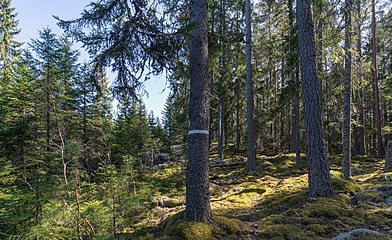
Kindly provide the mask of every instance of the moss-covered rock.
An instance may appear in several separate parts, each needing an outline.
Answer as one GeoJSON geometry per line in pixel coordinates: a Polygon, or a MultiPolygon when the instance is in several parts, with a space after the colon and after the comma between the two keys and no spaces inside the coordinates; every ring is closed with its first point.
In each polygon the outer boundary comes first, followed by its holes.
{"type": "Polygon", "coordinates": [[[187,221],[182,221],[182,222],[170,226],[165,229],[165,234],[169,237],[174,240],[211,240],[213,239],[212,235],[213,225],[204,223],[187,221]]]}
{"type": "Polygon", "coordinates": [[[298,227],[293,225],[285,224],[280,224],[276,225],[268,226],[261,234],[261,239],[286,239],[295,240],[304,239],[301,228],[298,227]]]}
{"type": "Polygon", "coordinates": [[[317,235],[321,235],[325,233],[325,227],[319,224],[311,224],[307,226],[307,230],[308,230],[317,234],[317,235]]]}
{"type": "Polygon", "coordinates": [[[164,234],[171,239],[176,240],[198,240],[221,239],[225,239],[227,236],[239,234],[243,226],[240,220],[236,219],[229,218],[222,216],[213,215],[211,223],[204,223],[188,221],[187,219],[184,219],[184,212],[179,212],[163,222],[162,226],[164,229],[164,234]]]}
{"type": "Polygon", "coordinates": [[[241,230],[243,225],[241,221],[237,219],[229,218],[222,216],[218,216],[214,215],[212,219],[213,220],[213,224],[218,231],[220,231],[220,235],[224,234],[225,235],[229,235],[236,234],[240,233],[241,230]]]}
{"type": "Polygon", "coordinates": [[[342,178],[340,172],[335,171],[331,171],[332,181],[333,187],[335,192],[339,193],[340,192],[349,193],[353,195],[358,192],[362,190],[361,189],[358,184],[356,184],[353,180],[347,179],[342,178]]]}
{"type": "Polygon", "coordinates": [[[375,191],[362,191],[364,192],[360,192],[355,195],[352,200],[353,205],[366,204],[377,204],[382,202],[383,200],[383,199],[380,194],[375,191]]]}

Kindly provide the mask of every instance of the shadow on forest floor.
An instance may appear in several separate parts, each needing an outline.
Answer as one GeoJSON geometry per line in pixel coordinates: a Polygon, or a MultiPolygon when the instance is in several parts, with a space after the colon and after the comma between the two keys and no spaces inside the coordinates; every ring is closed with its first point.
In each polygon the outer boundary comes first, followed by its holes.
{"type": "MultiPolygon", "coordinates": [[[[291,154],[281,154],[273,156],[257,155],[257,163],[259,170],[254,173],[245,173],[245,152],[237,154],[232,151],[224,161],[218,160],[214,154],[210,158],[211,163],[210,178],[211,204],[212,210],[215,215],[241,220],[241,230],[225,237],[219,236],[212,239],[329,239],[343,232],[358,228],[367,228],[383,232],[392,231],[392,213],[390,207],[385,204],[374,205],[365,203],[353,206],[352,199],[355,194],[364,190],[379,186],[392,184],[391,178],[385,178],[382,169],[383,161],[367,156],[353,157],[352,163],[354,176],[349,180],[342,179],[339,172],[341,156],[330,156],[331,173],[333,178],[334,196],[329,199],[307,199],[307,177],[306,168],[295,169],[295,156],[291,154]]],[[[123,239],[155,239],[161,237],[165,239],[176,239],[162,237],[166,225],[158,223],[184,209],[184,166],[180,167],[177,162],[173,168],[170,164],[163,166],[166,168],[152,174],[149,179],[156,183],[161,193],[168,202],[163,202],[158,204],[152,212],[151,217],[134,232],[123,239]],[[162,173],[166,171],[172,173],[163,178],[162,173]],[[167,203],[172,200],[177,199],[177,204],[167,203]]],[[[305,157],[301,155],[301,164],[305,166],[305,157]]]]}

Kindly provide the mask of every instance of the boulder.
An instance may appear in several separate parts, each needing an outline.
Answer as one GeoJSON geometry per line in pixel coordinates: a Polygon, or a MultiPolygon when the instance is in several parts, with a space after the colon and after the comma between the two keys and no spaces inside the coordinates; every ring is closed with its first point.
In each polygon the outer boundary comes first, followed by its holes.
{"type": "Polygon", "coordinates": [[[154,160],[153,161],[154,165],[162,164],[167,162],[171,160],[169,153],[157,153],[155,156],[154,160]]]}
{"type": "Polygon", "coordinates": [[[356,193],[352,199],[352,205],[356,206],[357,205],[363,204],[367,204],[375,206],[379,206],[385,203],[388,205],[392,205],[392,185],[387,185],[376,188],[372,188],[364,191],[356,193]]]}
{"type": "Polygon", "coordinates": [[[351,240],[364,239],[368,239],[365,237],[388,237],[388,235],[383,233],[367,229],[366,229],[360,228],[362,229],[356,229],[349,232],[340,233],[339,235],[331,239],[334,240],[351,240]]]}

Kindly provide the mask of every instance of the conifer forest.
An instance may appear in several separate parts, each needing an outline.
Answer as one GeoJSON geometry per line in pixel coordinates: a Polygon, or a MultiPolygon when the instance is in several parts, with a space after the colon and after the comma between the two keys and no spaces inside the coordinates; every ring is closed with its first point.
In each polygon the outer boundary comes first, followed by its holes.
{"type": "Polygon", "coordinates": [[[21,43],[16,38],[24,29],[20,28],[18,10],[11,0],[0,0],[0,239],[21,240],[117,239],[204,240],[246,239],[311,240],[333,239],[338,240],[392,239],[392,1],[382,0],[93,0],[82,9],[73,9],[80,17],[63,20],[61,13],[47,12],[62,30],[61,34],[48,27],[39,30],[39,37],[21,43]],[[156,77],[165,82],[165,91],[169,92],[162,113],[150,111],[142,98],[150,93],[145,83],[156,77]]]}

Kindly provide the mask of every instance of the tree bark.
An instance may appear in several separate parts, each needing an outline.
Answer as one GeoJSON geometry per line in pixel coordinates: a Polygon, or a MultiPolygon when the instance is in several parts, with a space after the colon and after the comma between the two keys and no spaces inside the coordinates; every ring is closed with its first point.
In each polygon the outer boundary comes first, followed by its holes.
{"type": "Polygon", "coordinates": [[[385,152],[384,153],[384,148],[382,134],[381,118],[380,101],[378,81],[378,74],[377,57],[377,53],[376,30],[375,7],[375,0],[372,0],[372,52],[373,74],[373,89],[375,105],[374,106],[374,118],[377,134],[378,146],[378,157],[383,157],[385,152]]]}
{"type": "Polygon", "coordinates": [[[223,82],[225,75],[226,68],[225,64],[226,60],[225,51],[225,41],[224,43],[225,33],[226,29],[225,28],[225,0],[221,0],[220,25],[220,41],[222,50],[222,54],[220,58],[220,73],[218,95],[219,95],[218,104],[218,150],[219,158],[223,160],[224,142],[224,134],[226,134],[225,128],[224,103],[224,93],[223,82]]]}
{"type": "Polygon", "coordinates": [[[190,11],[190,22],[195,25],[191,31],[189,54],[190,74],[190,86],[189,117],[190,123],[188,137],[188,158],[186,181],[186,202],[185,217],[191,220],[202,222],[209,222],[211,219],[209,184],[208,137],[209,139],[208,130],[209,117],[208,110],[208,17],[207,12],[208,0],[191,0],[189,5],[190,11]]]}
{"type": "Polygon", "coordinates": [[[385,157],[385,165],[384,170],[387,171],[391,171],[392,169],[392,141],[388,141],[385,157]]]}
{"type": "Polygon", "coordinates": [[[299,86],[299,75],[298,52],[298,47],[294,38],[295,36],[295,22],[294,24],[295,19],[293,7],[293,0],[288,0],[289,10],[289,14],[290,48],[292,52],[291,63],[291,80],[293,84],[294,88],[292,103],[292,122],[291,120],[292,126],[291,128],[292,132],[291,149],[296,155],[296,168],[301,168],[300,157],[300,125],[299,90],[298,92],[299,86]]]}
{"type": "Polygon", "coordinates": [[[251,4],[250,0],[245,0],[245,7],[246,11],[245,15],[246,29],[246,84],[247,106],[247,171],[255,171],[256,169],[255,137],[254,120],[254,104],[253,83],[252,74],[253,76],[251,60],[252,62],[252,43],[251,20],[251,4]]]}
{"type": "Polygon", "coordinates": [[[344,102],[343,111],[343,141],[342,139],[343,147],[342,170],[342,176],[348,179],[351,175],[351,97],[352,93],[351,78],[351,63],[352,59],[351,48],[351,10],[352,4],[351,0],[346,0],[345,3],[345,48],[345,62],[344,85],[344,89],[343,104],[344,102]]]}
{"type": "Polygon", "coordinates": [[[319,88],[317,79],[314,34],[314,28],[311,5],[311,0],[297,0],[297,15],[298,27],[299,49],[302,84],[303,100],[305,116],[306,140],[306,153],[308,164],[309,197],[330,197],[333,193],[329,166],[329,162],[326,156],[324,148],[321,112],[319,88]]]}
{"type": "Polygon", "coordinates": [[[358,67],[359,89],[359,113],[358,142],[359,140],[358,147],[358,153],[359,155],[363,155],[366,153],[365,148],[365,116],[364,111],[365,107],[364,96],[363,84],[362,57],[362,26],[363,22],[361,14],[361,0],[357,0],[357,13],[358,17],[357,30],[357,35],[358,33],[357,39],[358,67]]]}

